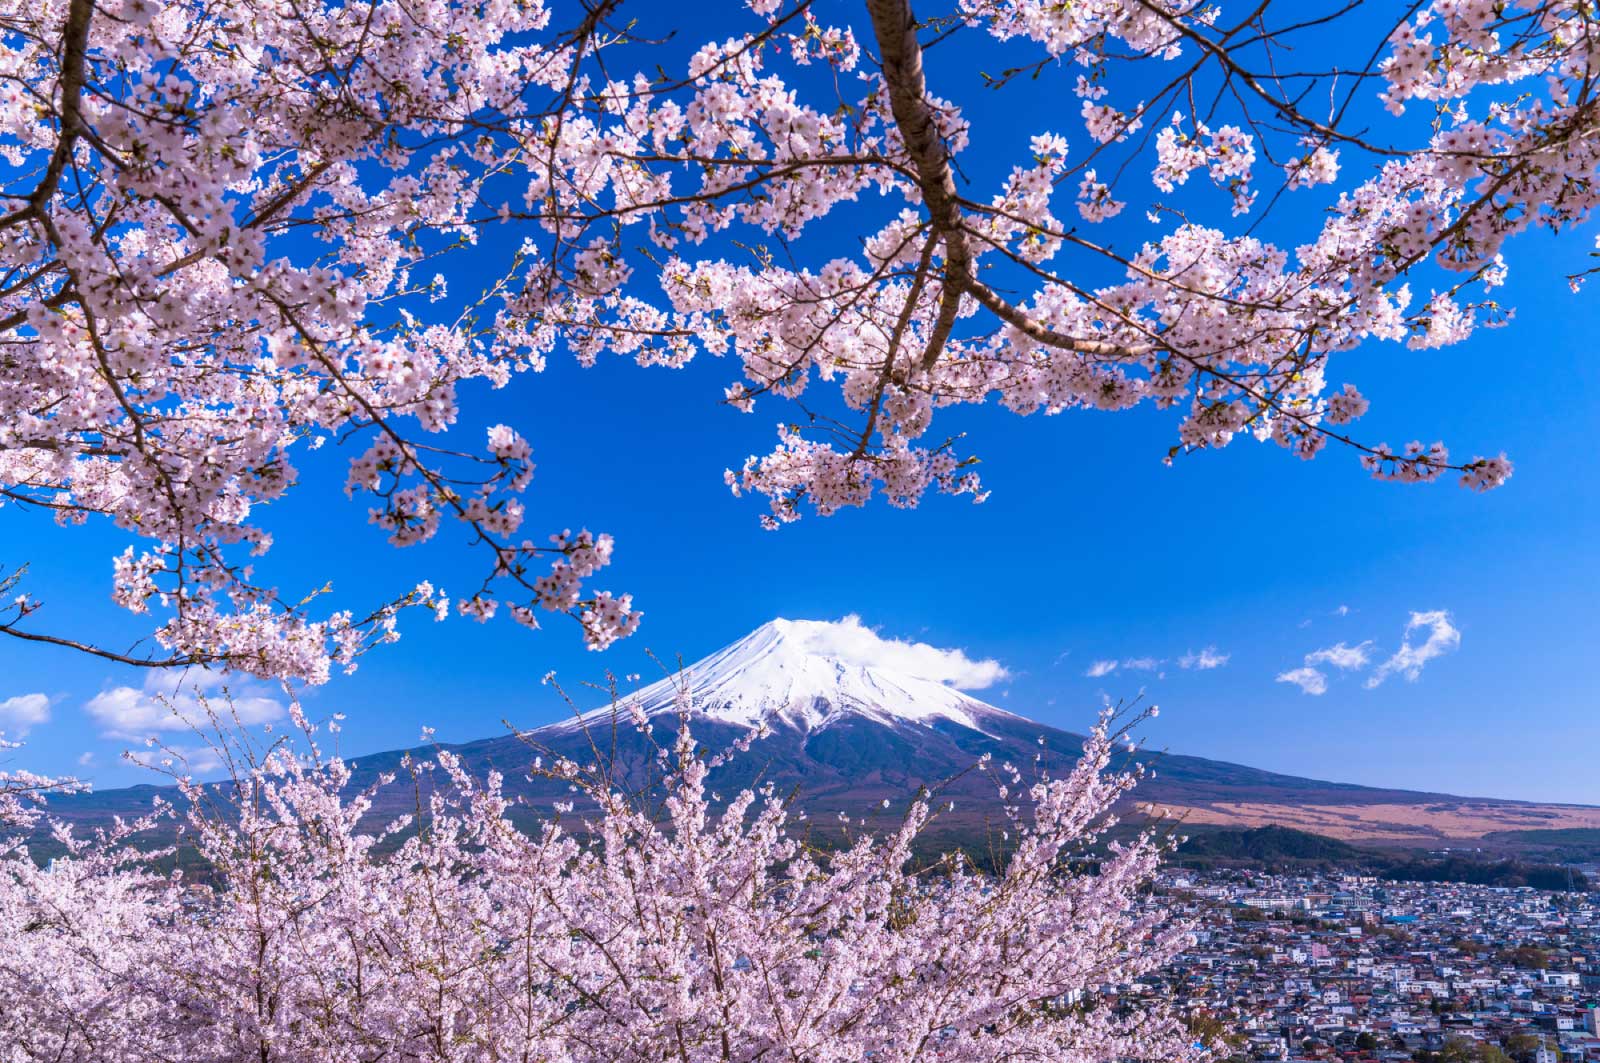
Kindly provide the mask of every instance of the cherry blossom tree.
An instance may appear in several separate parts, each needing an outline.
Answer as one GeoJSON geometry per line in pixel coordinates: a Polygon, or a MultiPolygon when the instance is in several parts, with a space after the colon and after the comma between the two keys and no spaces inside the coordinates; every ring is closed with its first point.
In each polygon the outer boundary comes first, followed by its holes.
{"type": "Polygon", "coordinates": [[[1495,487],[1512,473],[1505,456],[1456,460],[1441,443],[1395,447],[1346,434],[1369,402],[1330,371],[1334,355],[1370,343],[1445,348],[1510,315],[1496,300],[1511,235],[1587,223],[1596,194],[1596,24],[1581,0],[1431,0],[1384,12],[1362,3],[1201,3],[1197,0],[963,0],[915,15],[906,0],[818,7],[804,0],[756,0],[712,14],[719,29],[703,46],[649,36],[620,0],[360,0],[269,5],[250,0],[9,0],[0,107],[0,497],[72,524],[107,516],[138,542],[115,560],[114,599],[154,625],[146,650],[115,651],[49,628],[37,596],[9,596],[0,631],[151,666],[199,662],[316,683],[395,631],[408,606],[538,625],[541,612],[571,614],[596,649],[633,630],[640,616],[629,596],[592,588],[613,541],[588,531],[526,536],[531,447],[516,426],[495,426],[477,449],[445,438],[466,381],[503,386],[559,356],[680,366],[705,353],[731,360],[725,403],[781,412],[777,446],[727,475],[732,491],[764,498],[770,526],[881,498],[911,507],[931,491],[984,498],[972,456],[934,428],[938,410],[995,401],[1020,414],[1153,405],[1175,411],[1173,458],[1254,435],[1309,459],[1331,441],[1354,449],[1374,476],[1495,487]],[[350,449],[346,490],[401,547],[460,524],[484,555],[484,581],[453,599],[426,583],[360,614],[257,581],[250,562],[273,542],[259,515],[332,440],[350,449]],[[1075,103],[1044,116],[1005,180],[986,188],[961,176],[974,116],[1036,79],[1075,103]],[[967,43],[1001,50],[1011,66],[930,85],[924,56],[967,43]],[[859,242],[843,243],[829,221],[845,203],[859,242]]]}
{"type": "MultiPolygon", "coordinates": [[[[3,839],[6,831],[33,827],[42,818],[49,795],[78,792],[87,788],[77,780],[69,777],[48,777],[22,769],[0,769],[0,854],[6,853],[7,849],[3,839]]],[[[22,747],[22,743],[8,740],[0,731],[0,756],[22,747]]]]}
{"type": "Polygon", "coordinates": [[[417,815],[367,829],[371,790],[353,794],[345,761],[279,744],[258,756],[237,741],[226,748],[238,770],[230,787],[185,785],[184,842],[203,858],[203,872],[160,874],[135,844],[147,821],[84,840],[59,832],[68,853],[42,868],[23,849],[0,859],[0,1033],[7,1060],[153,1061],[612,1060],[1198,1060],[1179,1019],[1161,1006],[1120,1007],[1115,989],[1154,970],[1187,942],[1187,931],[1138,894],[1165,845],[1150,831],[1110,847],[1094,874],[1081,870],[1083,852],[1115,822],[1106,812],[1136,780],[1107,768],[1118,734],[1104,717],[1070,775],[1023,782],[1019,769],[991,768],[1011,800],[999,869],[986,875],[956,857],[919,868],[912,845],[938,808],[929,794],[914,800],[898,828],[857,834],[828,852],[812,847],[786,800],[767,789],[715,804],[685,720],[674,747],[661,750],[662,785],[628,794],[604,770],[561,760],[535,769],[574,787],[574,808],[528,832],[515,826],[498,778],[470,779],[448,751],[373,785],[416,785],[417,815]]]}

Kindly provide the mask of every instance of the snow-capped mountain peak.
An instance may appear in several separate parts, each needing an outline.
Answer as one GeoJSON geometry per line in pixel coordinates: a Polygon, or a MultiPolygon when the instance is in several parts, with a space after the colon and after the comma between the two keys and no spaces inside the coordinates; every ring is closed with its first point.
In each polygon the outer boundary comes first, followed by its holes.
{"type": "MultiPolygon", "coordinates": [[[[918,666],[918,652],[943,653],[911,643],[887,643],[852,618],[842,622],[779,619],[766,623],[748,635],[670,676],[619,698],[620,708],[632,712],[634,705],[648,716],[677,713],[681,693],[686,690],[692,715],[750,728],[762,722],[814,732],[845,716],[863,716],[881,723],[929,726],[942,719],[982,732],[985,718],[1019,718],[974,698],[946,682],[915,675],[904,669],[918,666]],[[896,657],[886,664],[874,658],[896,657]],[[891,654],[873,651],[888,646],[891,654]]],[[[610,716],[610,705],[585,714],[585,721],[610,716]]],[[[994,662],[968,662],[963,663],[1005,675],[994,662]]]]}

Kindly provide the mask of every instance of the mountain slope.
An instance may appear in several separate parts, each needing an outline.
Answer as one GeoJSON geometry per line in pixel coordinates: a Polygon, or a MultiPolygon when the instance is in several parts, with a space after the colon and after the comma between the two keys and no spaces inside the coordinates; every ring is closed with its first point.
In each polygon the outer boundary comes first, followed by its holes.
{"type": "MultiPolygon", "coordinates": [[[[1022,718],[979,701],[943,683],[877,667],[826,651],[835,627],[825,622],[777,619],[673,675],[626,696],[623,701],[639,707],[647,716],[677,715],[681,691],[693,694],[688,705],[696,715],[721,723],[751,728],[764,719],[772,726],[819,732],[849,715],[894,727],[907,722],[931,726],[935,721],[946,721],[981,732],[985,720],[1022,718]]],[[[552,725],[552,729],[570,728],[609,717],[611,709],[605,706],[575,720],[552,725]]]]}
{"type": "MultiPolygon", "coordinates": [[[[909,673],[919,665],[912,646],[904,668],[886,668],[841,639],[837,624],[779,619],[668,677],[583,716],[512,735],[448,746],[475,775],[500,770],[509,789],[537,813],[570,796],[565,786],[526,777],[534,756],[565,756],[587,764],[599,749],[624,785],[645,786],[654,778],[656,747],[671,744],[683,713],[701,747],[718,752],[760,725],[770,733],[712,773],[711,786],[725,794],[762,782],[794,795],[815,821],[838,813],[870,821],[895,816],[919,786],[938,787],[941,801],[954,801],[956,811],[941,818],[941,830],[955,834],[979,833],[998,809],[994,783],[971,767],[984,753],[1028,771],[1036,764],[1056,774],[1066,771],[1081,751],[1081,737],[991,706],[947,684],[909,673]],[[636,717],[648,721],[648,735],[634,727],[636,717]]],[[[1203,758],[1145,753],[1137,755],[1154,771],[1135,796],[1191,823],[1252,827],[1275,823],[1330,836],[1378,844],[1425,845],[1473,839],[1493,831],[1600,827],[1600,809],[1467,798],[1318,781],[1203,758]]],[[[55,807],[68,818],[91,822],[147,807],[156,790],[146,787],[61,800],[55,807]]],[[[358,783],[399,765],[405,750],[355,758],[358,783]]],[[[380,801],[379,811],[401,812],[415,798],[399,785],[380,801]]],[[[434,750],[424,747],[410,752],[425,760],[434,750]]]]}

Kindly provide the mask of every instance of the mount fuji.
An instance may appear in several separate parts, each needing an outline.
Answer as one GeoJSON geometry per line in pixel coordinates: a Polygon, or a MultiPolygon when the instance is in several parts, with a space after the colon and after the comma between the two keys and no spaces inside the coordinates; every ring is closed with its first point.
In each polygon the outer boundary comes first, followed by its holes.
{"type": "MultiPolygon", "coordinates": [[[[840,643],[840,624],[778,618],[763,625],[745,637],[663,679],[620,699],[623,706],[636,706],[648,717],[677,717],[682,705],[693,719],[751,729],[764,722],[773,730],[791,730],[812,734],[860,719],[891,728],[912,725],[930,729],[945,723],[980,732],[996,720],[1026,723],[1025,719],[974,699],[946,683],[867,663],[840,643]]],[[[547,728],[551,732],[588,726],[609,718],[613,710],[608,706],[547,728]]]]}
{"type": "MultiPolygon", "coordinates": [[[[536,750],[586,763],[602,751],[619,779],[642,785],[655,776],[654,743],[670,745],[683,713],[699,746],[716,753],[763,724],[768,734],[712,771],[710,785],[727,796],[746,786],[770,783],[821,823],[837,812],[867,822],[895,816],[920,786],[940,786],[940,800],[954,800],[955,810],[937,820],[946,835],[929,841],[973,840],[999,812],[994,784],[971,766],[985,753],[1025,768],[1038,758],[1055,775],[1067,771],[1082,751],[1082,737],[982,702],[953,684],[980,685],[1005,676],[999,666],[917,644],[884,640],[858,623],[776,619],[680,671],[574,718],[514,734],[448,746],[475,775],[498,769],[532,817],[571,797],[566,787],[526,776],[536,750]],[[648,739],[633,723],[641,714],[647,722],[648,739]]],[[[1454,844],[1498,833],[1600,827],[1600,809],[1355,786],[1290,776],[1225,762],[1171,754],[1139,753],[1154,773],[1134,791],[1135,802],[1160,808],[1192,825],[1257,826],[1274,823],[1366,843],[1411,846],[1454,844]]],[[[92,823],[146,809],[158,788],[145,786],[60,799],[51,808],[66,819],[92,823]]],[[[354,757],[357,783],[396,768],[405,754],[426,760],[433,746],[354,757]]],[[[401,812],[414,798],[398,786],[374,810],[401,812]]]]}

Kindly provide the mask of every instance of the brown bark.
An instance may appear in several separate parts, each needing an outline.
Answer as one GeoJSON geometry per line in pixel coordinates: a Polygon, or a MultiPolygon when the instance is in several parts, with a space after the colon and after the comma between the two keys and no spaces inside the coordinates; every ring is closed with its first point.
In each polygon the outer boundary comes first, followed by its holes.
{"type": "Polygon", "coordinates": [[[1041,325],[976,278],[949,154],[938,132],[935,109],[929,104],[922,49],[916,34],[916,20],[908,0],[867,0],[892,115],[903,141],[927,210],[931,229],[944,247],[941,305],[921,359],[922,371],[931,370],[946,345],[965,294],[970,296],[1006,322],[1043,345],[1106,357],[1128,357],[1144,353],[1149,347],[1132,350],[1119,345],[1067,336],[1041,325]]]}

